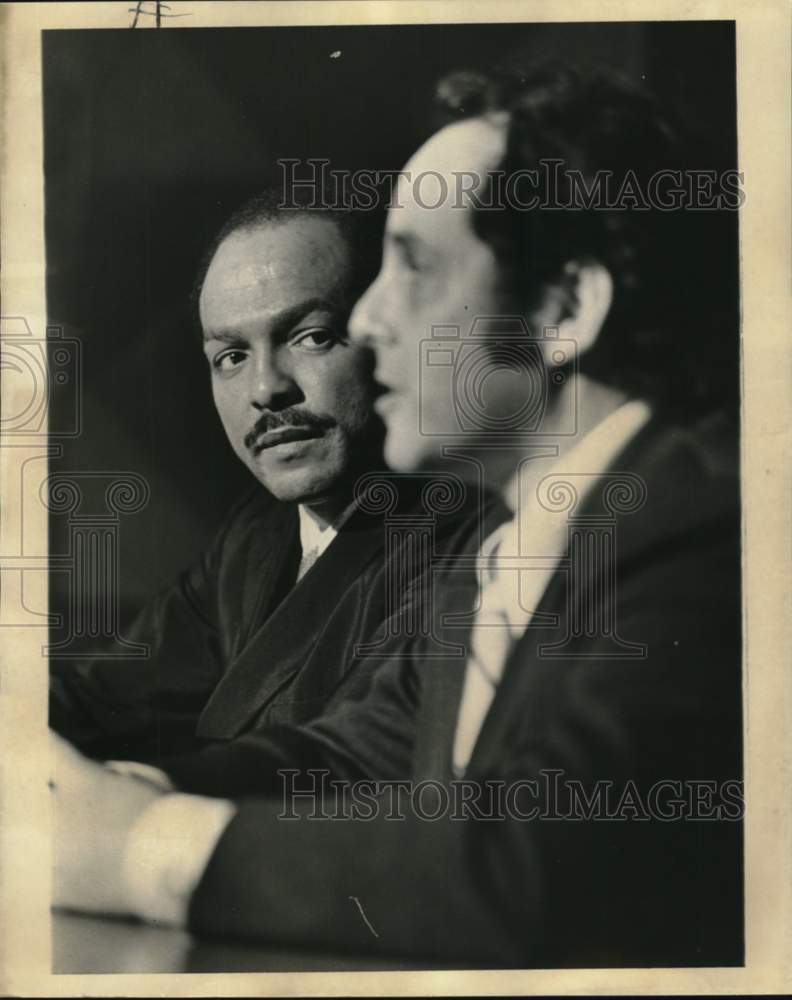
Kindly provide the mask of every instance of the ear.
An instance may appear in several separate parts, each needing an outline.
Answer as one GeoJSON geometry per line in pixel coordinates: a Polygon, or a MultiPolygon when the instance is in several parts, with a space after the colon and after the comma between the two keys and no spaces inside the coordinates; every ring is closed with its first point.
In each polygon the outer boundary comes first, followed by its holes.
{"type": "MultiPolygon", "coordinates": [[[[609,270],[597,261],[570,261],[565,265],[562,279],[547,290],[544,301],[534,318],[540,329],[546,326],[554,326],[558,331],[558,338],[572,340],[576,343],[578,358],[594,347],[611,305],[613,296],[613,282],[609,270]]],[[[556,352],[552,339],[543,341],[544,361],[549,368],[557,367],[552,355],[556,352]]]]}

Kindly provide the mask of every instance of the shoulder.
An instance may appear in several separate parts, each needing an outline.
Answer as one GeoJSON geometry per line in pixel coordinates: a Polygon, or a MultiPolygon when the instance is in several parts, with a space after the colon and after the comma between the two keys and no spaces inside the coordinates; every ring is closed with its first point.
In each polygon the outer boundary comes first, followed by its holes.
{"type": "Polygon", "coordinates": [[[644,549],[659,544],[670,545],[676,542],[689,544],[720,534],[738,540],[740,508],[738,428],[724,416],[714,415],[695,424],[682,426],[660,420],[652,421],[621,454],[607,474],[616,482],[620,474],[628,476],[636,491],[636,501],[618,514],[619,529],[628,548],[644,549]]]}
{"type": "Polygon", "coordinates": [[[693,424],[683,425],[668,423],[658,420],[650,424],[643,453],[636,463],[650,473],[655,468],[683,473],[696,488],[705,489],[720,486],[732,486],[736,491],[739,469],[739,430],[735,423],[725,415],[716,413],[693,424]]]}
{"type": "Polygon", "coordinates": [[[465,479],[456,472],[445,470],[428,470],[414,473],[396,473],[385,471],[368,474],[355,485],[359,509],[353,524],[372,523],[382,520],[389,521],[403,529],[426,530],[443,549],[464,547],[466,539],[490,527],[494,512],[500,505],[499,499],[476,482],[465,479]]]}

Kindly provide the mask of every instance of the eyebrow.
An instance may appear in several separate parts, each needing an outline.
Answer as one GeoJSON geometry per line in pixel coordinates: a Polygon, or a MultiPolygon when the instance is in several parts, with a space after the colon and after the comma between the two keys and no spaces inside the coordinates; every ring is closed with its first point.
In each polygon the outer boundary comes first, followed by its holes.
{"type": "MultiPolygon", "coordinates": [[[[339,303],[323,297],[311,297],[278,313],[269,321],[273,332],[277,333],[289,329],[306,316],[316,311],[324,311],[339,315],[345,311],[339,303]]],[[[203,331],[203,342],[215,341],[236,344],[245,339],[237,330],[232,328],[222,329],[203,331]]]]}

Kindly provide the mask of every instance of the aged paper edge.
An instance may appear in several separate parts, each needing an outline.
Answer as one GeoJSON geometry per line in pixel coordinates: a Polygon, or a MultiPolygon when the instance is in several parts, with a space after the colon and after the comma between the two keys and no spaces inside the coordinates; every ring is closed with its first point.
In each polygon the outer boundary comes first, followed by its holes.
{"type": "MultiPolygon", "coordinates": [[[[792,808],[792,752],[787,731],[792,715],[792,673],[790,669],[790,469],[792,414],[790,330],[790,12],[780,0],[652,0],[536,0],[361,2],[349,2],[177,3],[171,8],[191,16],[169,22],[168,31],[222,26],[541,21],[735,20],[737,28],[739,153],[746,197],[740,220],[742,303],[742,458],[744,569],[746,792],[746,966],[739,969],[638,969],[320,973],[175,974],[54,976],[50,973],[49,905],[51,848],[46,727],[47,664],[41,655],[41,628],[0,629],[2,741],[0,819],[0,988],[5,995],[54,996],[420,995],[772,993],[792,988],[792,808]]],[[[40,31],[44,29],[127,28],[129,2],[1,5],[2,51],[2,315],[25,316],[35,336],[44,337],[45,328],[40,31]]],[[[0,481],[3,487],[2,553],[22,553],[22,497],[9,490],[23,462],[42,456],[42,439],[35,444],[0,448],[0,481]]],[[[46,556],[46,513],[39,503],[25,509],[24,551],[46,556]]],[[[31,606],[45,609],[48,597],[45,571],[25,590],[31,606]]],[[[4,412],[13,412],[14,401],[5,396],[4,412]]]]}

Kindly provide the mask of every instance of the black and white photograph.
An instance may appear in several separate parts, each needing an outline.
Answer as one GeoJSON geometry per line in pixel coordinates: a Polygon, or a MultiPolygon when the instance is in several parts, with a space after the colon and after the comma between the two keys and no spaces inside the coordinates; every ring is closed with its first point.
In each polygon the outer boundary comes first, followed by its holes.
{"type": "MultiPolygon", "coordinates": [[[[299,4],[256,4],[257,23],[221,26],[204,14],[233,4],[100,3],[108,17],[41,27],[38,269],[6,271],[9,282],[38,281],[43,316],[2,302],[3,377],[11,391],[3,415],[3,637],[36,659],[42,803],[51,824],[41,858],[48,982],[89,995],[114,975],[193,974],[276,973],[337,973],[465,973],[466,992],[482,991],[494,970],[593,975],[587,992],[628,988],[630,970],[656,970],[707,992],[707,974],[744,975],[755,952],[751,809],[772,817],[747,741],[773,737],[789,698],[780,653],[756,696],[749,598],[760,578],[748,570],[756,486],[746,318],[754,315],[752,185],[742,116],[741,30],[736,17],[575,19],[573,4],[538,20],[530,3],[509,6],[508,18],[435,17],[431,2],[401,21],[397,5],[346,4],[344,18],[303,18],[299,4]]],[[[788,861],[765,898],[769,940],[789,926],[788,861]]],[[[764,528],[779,560],[790,512],[773,503],[764,528]]],[[[766,602],[778,608],[788,581],[781,565],[764,575],[766,602]]],[[[766,396],[782,399],[782,354],[766,396]]],[[[767,297],[769,329],[789,306],[767,297]]],[[[765,489],[779,497],[782,476],[768,467],[765,489]]],[[[777,803],[778,847],[790,822],[777,803]]]]}

